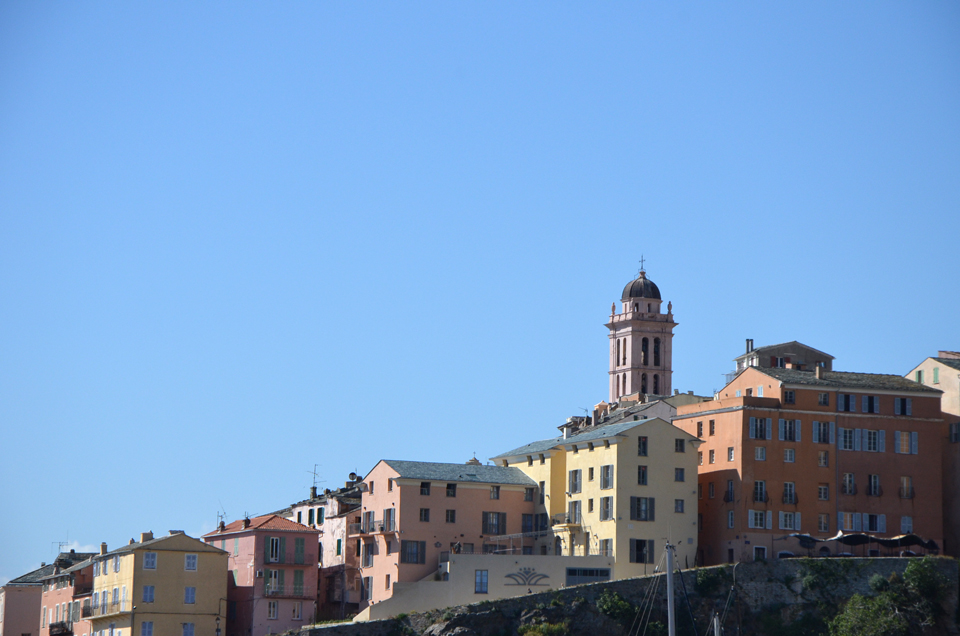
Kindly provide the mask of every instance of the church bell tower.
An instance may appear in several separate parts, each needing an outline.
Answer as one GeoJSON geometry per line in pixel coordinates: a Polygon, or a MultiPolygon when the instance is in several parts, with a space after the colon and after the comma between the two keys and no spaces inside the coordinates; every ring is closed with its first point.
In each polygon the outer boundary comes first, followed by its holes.
{"type": "Polygon", "coordinates": [[[646,271],[641,267],[638,277],[627,284],[622,292],[620,314],[614,302],[609,320],[605,326],[609,329],[610,347],[610,402],[617,402],[622,396],[635,393],[664,396],[670,395],[672,390],[672,346],[673,328],[678,324],[673,321],[672,303],[668,303],[666,314],[661,312],[661,294],[656,284],[646,277],[646,271]]]}

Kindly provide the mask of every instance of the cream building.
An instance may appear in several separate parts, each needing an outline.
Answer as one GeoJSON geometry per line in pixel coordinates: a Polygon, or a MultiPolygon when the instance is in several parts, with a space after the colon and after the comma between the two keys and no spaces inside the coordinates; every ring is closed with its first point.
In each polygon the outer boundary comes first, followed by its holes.
{"type": "Polygon", "coordinates": [[[227,580],[227,553],[179,531],[172,531],[169,535],[155,539],[151,533],[143,533],[139,541],[108,552],[106,544],[101,544],[101,553],[94,558],[93,596],[90,617],[94,636],[216,636],[226,616],[227,580]]]}

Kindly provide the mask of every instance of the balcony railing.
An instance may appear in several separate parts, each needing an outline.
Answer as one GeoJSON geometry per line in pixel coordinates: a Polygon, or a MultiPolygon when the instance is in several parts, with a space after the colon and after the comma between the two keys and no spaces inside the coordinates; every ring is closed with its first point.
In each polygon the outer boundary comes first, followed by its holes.
{"type": "Polygon", "coordinates": [[[392,519],[381,520],[370,520],[360,523],[356,523],[348,524],[348,535],[369,534],[387,532],[396,532],[396,521],[392,519]]]}
{"type": "Polygon", "coordinates": [[[915,496],[915,491],[913,487],[906,488],[902,487],[899,490],[899,494],[900,498],[907,499],[913,499],[915,496]]]}
{"type": "Polygon", "coordinates": [[[769,496],[766,491],[758,492],[754,491],[753,496],[753,502],[760,502],[765,503],[769,502],[769,496]]]}
{"type": "Polygon", "coordinates": [[[867,492],[867,496],[879,497],[883,495],[883,490],[882,486],[878,485],[868,485],[867,492]]]}
{"type": "Polygon", "coordinates": [[[91,612],[90,617],[102,617],[131,611],[132,605],[130,601],[122,601],[117,603],[108,603],[105,605],[99,605],[91,608],[91,612]]]}
{"type": "Polygon", "coordinates": [[[568,513],[560,513],[552,517],[552,521],[553,525],[581,525],[581,515],[578,513],[568,513]]]}
{"type": "Polygon", "coordinates": [[[733,491],[728,490],[724,492],[723,497],[723,501],[727,503],[734,501],[734,495],[733,491]]]}
{"type": "Polygon", "coordinates": [[[856,495],[858,491],[856,484],[847,484],[845,483],[841,485],[841,494],[846,495],[856,495]]]}
{"type": "Polygon", "coordinates": [[[789,504],[794,504],[794,505],[798,503],[798,496],[794,491],[793,493],[785,492],[782,497],[782,503],[789,504]]]}
{"type": "Polygon", "coordinates": [[[278,586],[272,587],[268,586],[265,590],[265,595],[274,598],[278,597],[291,598],[307,598],[303,586],[278,586]]]}
{"type": "Polygon", "coordinates": [[[49,630],[50,636],[69,636],[73,634],[72,627],[72,623],[61,621],[50,623],[49,630]]]}
{"type": "Polygon", "coordinates": [[[81,609],[81,618],[88,618],[93,616],[93,612],[94,608],[89,605],[84,605],[81,609]]]}
{"type": "Polygon", "coordinates": [[[306,553],[299,554],[294,551],[288,551],[284,554],[280,554],[277,561],[267,559],[267,565],[312,565],[315,563],[314,556],[306,553]]]}

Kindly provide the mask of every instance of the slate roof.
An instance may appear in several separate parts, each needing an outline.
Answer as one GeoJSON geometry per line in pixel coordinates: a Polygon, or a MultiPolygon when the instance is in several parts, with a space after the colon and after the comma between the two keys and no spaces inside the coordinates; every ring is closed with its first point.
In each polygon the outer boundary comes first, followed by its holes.
{"type": "Polygon", "coordinates": [[[758,352],[762,352],[766,350],[775,349],[791,345],[796,345],[813,351],[829,358],[832,360],[836,358],[829,354],[804,344],[797,341],[791,341],[782,343],[757,347],[748,352],[742,354],[733,359],[735,361],[739,360],[748,356],[754,355],[758,352]]]}
{"type": "Polygon", "coordinates": [[[218,551],[220,550],[196,538],[179,531],[171,531],[172,534],[162,536],[142,542],[134,542],[126,544],[119,548],[110,551],[103,555],[94,555],[94,557],[104,557],[129,552],[141,548],[154,545],[168,540],[176,536],[181,535],[194,542],[201,548],[206,548],[218,551]]]}
{"type": "Polygon", "coordinates": [[[81,570],[87,567],[91,567],[93,563],[93,555],[92,552],[90,557],[65,569],[61,569],[61,571],[57,573],[52,573],[43,579],[52,579],[81,570]]]}
{"type": "Polygon", "coordinates": [[[61,568],[69,567],[76,563],[85,561],[96,555],[93,553],[64,552],[59,554],[53,563],[45,565],[28,573],[7,582],[5,585],[39,585],[42,580],[55,574],[58,566],[61,568]]]}
{"type": "Polygon", "coordinates": [[[934,360],[940,363],[955,369],[960,370],[960,359],[935,357],[934,360]]]}
{"type": "Polygon", "coordinates": [[[381,460],[396,471],[400,478],[417,479],[427,481],[466,482],[533,486],[537,484],[517,468],[494,466],[390,460],[381,460]]]}
{"type": "Polygon", "coordinates": [[[317,532],[312,528],[298,523],[275,514],[269,514],[250,519],[249,527],[243,527],[244,520],[237,520],[225,525],[223,530],[218,529],[203,535],[205,537],[254,530],[265,530],[285,532],[317,532]]]}
{"type": "Polygon", "coordinates": [[[517,456],[532,455],[541,453],[550,450],[564,442],[563,437],[557,437],[533,442],[496,456],[490,459],[497,459],[517,456]]]}
{"type": "Polygon", "coordinates": [[[641,272],[637,278],[627,283],[622,293],[621,301],[625,301],[635,298],[644,298],[661,300],[661,295],[658,286],[645,276],[645,272],[641,272]]]}
{"type": "Polygon", "coordinates": [[[942,391],[916,383],[899,375],[828,371],[822,372],[822,378],[816,378],[814,371],[779,368],[772,368],[750,367],[787,384],[796,384],[829,388],[847,388],[857,390],[867,390],[871,389],[910,392],[928,392],[942,393],[942,391]]]}

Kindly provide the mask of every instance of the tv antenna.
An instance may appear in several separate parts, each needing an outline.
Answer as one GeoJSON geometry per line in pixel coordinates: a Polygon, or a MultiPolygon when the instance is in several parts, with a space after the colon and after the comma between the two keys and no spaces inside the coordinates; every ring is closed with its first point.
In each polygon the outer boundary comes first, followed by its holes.
{"type": "Polygon", "coordinates": [[[317,471],[319,465],[314,463],[314,467],[312,471],[305,471],[313,475],[312,487],[316,488],[319,483],[325,483],[325,480],[321,479],[318,479],[319,475],[317,471]]]}
{"type": "Polygon", "coordinates": [[[217,513],[217,527],[219,527],[220,523],[225,521],[227,515],[221,501],[218,498],[218,504],[220,504],[220,509],[217,513]]]}

